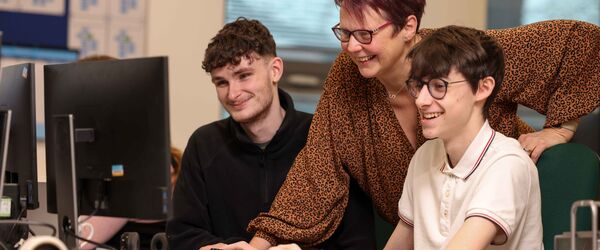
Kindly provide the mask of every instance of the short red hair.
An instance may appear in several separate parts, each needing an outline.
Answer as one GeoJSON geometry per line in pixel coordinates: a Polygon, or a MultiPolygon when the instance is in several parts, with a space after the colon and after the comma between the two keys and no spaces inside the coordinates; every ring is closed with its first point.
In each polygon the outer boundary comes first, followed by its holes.
{"type": "Polygon", "coordinates": [[[426,0],[335,0],[335,4],[341,8],[345,9],[346,11],[360,20],[364,20],[364,16],[363,12],[367,6],[371,8],[388,20],[391,21],[394,26],[394,33],[398,32],[406,23],[406,18],[411,15],[414,15],[417,19],[417,30],[421,22],[421,18],[424,12],[426,0]]]}

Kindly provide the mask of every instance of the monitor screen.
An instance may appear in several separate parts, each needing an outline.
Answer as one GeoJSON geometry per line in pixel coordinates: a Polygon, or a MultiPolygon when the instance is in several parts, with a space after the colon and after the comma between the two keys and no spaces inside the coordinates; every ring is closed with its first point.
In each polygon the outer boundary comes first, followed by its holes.
{"type": "Polygon", "coordinates": [[[37,176],[37,170],[35,104],[35,93],[34,64],[30,63],[2,67],[0,86],[0,110],[12,110],[12,117],[10,125],[10,130],[5,181],[8,183],[17,183],[19,187],[20,200],[25,202],[28,209],[34,209],[39,207],[38,197],[37,176]]]}
{"type": "Polygon", "coordinates": [[[80,214],[87,214],[148,219],[166,219],[170,197],[169,167],[170,161],[168,87],[168,63],[165,57],[83,62],[51,65],[44,66],[47,176],[48,212],[56,213],[57,203],[56,185],[69,185],[65,183],[57,183],[58,168],[66,163],[63,157],[57,156],[52,152],[65,152],[60,148],[65,138],[56,138],[57,117],[73,115],[75,173],[78,210],[80,214]]]}

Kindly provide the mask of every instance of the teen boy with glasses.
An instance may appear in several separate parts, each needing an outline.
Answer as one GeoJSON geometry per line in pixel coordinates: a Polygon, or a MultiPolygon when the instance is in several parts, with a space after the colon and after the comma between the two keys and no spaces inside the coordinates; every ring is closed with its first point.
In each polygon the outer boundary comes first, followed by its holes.
{"type": "Polygon", "coordinates": [[[503,80],[504,66],[503,52],[496,41],[481,31],[462,27],[450,26],[436,31],[415,46],[408,56],[412,61],[411,77],[407,82],[409,93],[415,98],[424,136],[430,139],[419,148],[411,160],[399,205],[400,220],[385,249],[543,249],[540,192],[536,167],[530,158],[517,141],[493,130],[487,122],[487,112],[503,80]]]}

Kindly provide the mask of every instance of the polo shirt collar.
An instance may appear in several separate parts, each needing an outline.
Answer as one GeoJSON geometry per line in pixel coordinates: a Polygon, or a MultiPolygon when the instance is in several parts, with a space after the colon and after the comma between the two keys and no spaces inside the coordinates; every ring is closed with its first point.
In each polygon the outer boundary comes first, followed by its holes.
{"type": "MultiPolygon", "coordinates": [[[[495,136],[496,132],[490,126],[487,119],[476,136],[470,144],[460,160],[454,168],[450,168],[450,165],[446,156],[444,156],[444,165],[442,169],[440,169],[444,174],[451,175],[459,178],[465,180],[475,171],[480,164],[491,144],[495,136]]],[[[444,149],[444,154],[446,154],[444,149]]]]}

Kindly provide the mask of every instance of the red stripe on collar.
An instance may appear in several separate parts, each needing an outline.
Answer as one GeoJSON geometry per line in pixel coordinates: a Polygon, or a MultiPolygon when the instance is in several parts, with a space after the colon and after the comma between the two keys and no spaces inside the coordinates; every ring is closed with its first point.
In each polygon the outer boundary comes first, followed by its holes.
{"type": "Polygon", "coordinates": [[[484,156],[488,150],[492,142],[495,137],[496,131],[492,129],[492,133],[482,152],[480,154],[478,158],[470,172],[462,179],[466,181],[469,177],[470,177],[480,164],[484,156]]]}

